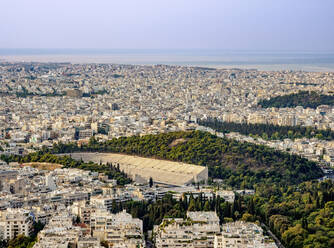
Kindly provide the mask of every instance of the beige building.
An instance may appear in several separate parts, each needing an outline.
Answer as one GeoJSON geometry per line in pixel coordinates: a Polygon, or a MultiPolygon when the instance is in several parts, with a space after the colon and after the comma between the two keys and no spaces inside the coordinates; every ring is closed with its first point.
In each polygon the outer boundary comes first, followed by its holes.
{"type": "Polygon", "coordinates": [[[101,247],[100,242],[98,238],[90,237],[80,237],[77,244],[77,248],[102,248],[102,245],[101,247]]]}
{"type": "Polygon", "coordinates": [[[158,226],[154,226],[155,243],[156,247],[159,248],[166,247],[170,248],[183,247],[192,247],[196,248],[207,247],[214,247],[214,235],[220,232],[219,219],[215,212],[187,212],[187,219],[177,218],[170,218],[164,219],[162,223],[158,226]]]}
{"type": "Polygon", "coordinates": [[[222,233],[215,235],[214,242],[214,248],[277,248],[276,243],[268,237],[263,235],[263,231],[261,227],[253,223],[249,223],[238,221],[239,222],[227,223],[222,226],[222,233]]]}
{"type": "Polygon", "coordinates": [[[0,234],[3,237],[3,239],[8,240],[13,238],[20,234],[22,234],[26,236],[29,236],[33,230],[33,224],[32,217],[30,216],[28,211],[26,211],[18,209],[7,209],[6,211],[0,212],[0,233],[2,228],[2,235],[0,234]]]}
{"type": "Polygon", "coordinates": [[[91,214],[91,221],[90,225],[92,236],[97,238],[101,241],[106,241],[110,247],[116,248],[115,247],[121,248],[130,247],[128,248],[144,247],[143,224],[142,220],[136,218],[132,218],[132,216],[124,211],[116,214],[111,214],[104,210],[98,210],[91,214]]]}
{"type": "Polygon", "coordinates": [[[38,242],[34,246],[34,248],[47,248],[51,247],[60,248],[76,247],[79,237],[82,236],[82,229],[78,226],[73,226],[73,216],[69,214],[66,211],[56,215],[51,218],[49,222],[44,228],[43,230],[39,232],[38,237],[38,242]]]}

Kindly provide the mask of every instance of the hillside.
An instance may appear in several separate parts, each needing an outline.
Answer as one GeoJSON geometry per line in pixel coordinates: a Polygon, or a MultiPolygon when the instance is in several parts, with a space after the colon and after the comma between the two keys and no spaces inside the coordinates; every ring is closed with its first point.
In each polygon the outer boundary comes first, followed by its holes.
{"type": "Polygon", "coordinates": [[[23,163],[22,166],[29,166],[35,168],[37,168],[39,170],[48,170],[52,171],[58,168],[60,168],[63,166],[60,164],[54,163],[38,162],[31,162],[29,163],[23,163]]]}
{"type": "Polygon", "coordinates": [[[154,135],[138,136],[115,138],[106,142],[101,143],[97,142],[94,138],[90,140],[89,144],[79,148],[76,144],[59,144],[53,147],[53,153],[65,153],[79,151],[88,151],[120,153],[178,161],[205,166],[209,167],[209,176],[212,178],[218,178],[225,179],[226,184],[235,187],[242,187],[253,188],[255,184],[268,184],[272,183],[279,184],[296,184],[308,180],[319,178],[323,174],[316,164],[298,156],[285,153],[263,146],[247,143],[243,143],[233,140],[218,137],[204,132],[194,131],[192,132],[176,132],[154,135]],[[184,142],[174,145],[177,139],[183,139],[184,142]]]}
{"type": "Polygon", "coordinates": [[[262,108],[269,108],[273,107],[280,108],[301,106],[305,108],[312,108],[314,109],[321,105],[334,105],[334,96],[332,95],[325,95],[312,91],[311,92],[305,91],[299,91],[298,93],[294,93],[292,94],[274,97],[268,100],[262,100],[258,102],[258,105],[262,106],[262,108]]]}
{"type": "Polygon", "coordinates": [[[44,170],[51,170],[62,167],[65,168],[74,168],[102,173],[103,173],[109,177],[109,178],[117,180],[117,184],[122,185],[126,184],[131,183],[131,179],[124,173],[120,171],[119,167],[110,163],[103,165],[91,162],[86,163],[82,161],[75,160],[68,156],[59,156],[52,154],[46,152],[48,151],[38,151],[40,152],[30,153],[24,156],[14,155],[7,156],[1,154],[0,159],[7,162],[17,162],[25,166],[32,166],[32,167],[44,170]]]}
{"type": "Polygon", "coordinates": [[[329,129],[319,129],[311,127],[297,126],[282,126],[278,125],[257,123],[257,124],[244,123],[226,122],[221,121],[217,119],[207,119],[205,120],[199,120],[197,124],[204,126],[209,127],[219,132],[227,133],[232,132],[238,132],[244,135],[250,135],[259,136],[266,140],[282,140],[288,138],[292,139],[296,139],[305,137],[310,139],[313,138],[317,138],[323,140],[334,140],[334,132],[329,129]]]}

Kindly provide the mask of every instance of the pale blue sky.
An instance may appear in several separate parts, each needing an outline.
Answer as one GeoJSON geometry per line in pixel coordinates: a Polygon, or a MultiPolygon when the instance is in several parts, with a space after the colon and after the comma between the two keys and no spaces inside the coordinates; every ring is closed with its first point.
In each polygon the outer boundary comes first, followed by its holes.
{"type": "Polygon", "coordinates": [[[0,0],[0,48],[101,48],[164,49],[182,49],[186,48],[248,50],[327,50],[334,51],[334,0],[0,0]]]}

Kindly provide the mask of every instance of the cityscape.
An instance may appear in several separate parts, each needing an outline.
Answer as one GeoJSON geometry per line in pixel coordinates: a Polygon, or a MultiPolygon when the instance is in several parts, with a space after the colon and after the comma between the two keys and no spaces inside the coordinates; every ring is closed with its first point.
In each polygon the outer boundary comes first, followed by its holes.
{"type": "Polygon", "coordinates": [[[180,248],[325,248],[334,247],[334,35],[331,27],[333,3],[326,0],[320,4],[313,0],[302,2],[283,0],[279,3],[256,0],[251,4],[238,0],[179,1],[127,0],[121,2],[102,0],[98,3],[74,0],[49,3],[39,0],[25,2],[13,1],[0,4],[4,15],[0,17],[0,156],[0,248],[180,248]]]}
{"type": "MultiPolygon", "coordinates": [[[[155,66],[101,65],[92,64],[74,65],[70,64],[6,63],[1,65],[1,130],[3,154],[19,154],[43,147],[49,147],[58,142],[68,143],[77,140],[84,140],[94,136],[103,141],[124,136],[141,135],[206,128],[199,125],[197,120],[216,118],[225,122],[313,127],[319,129],[334,129],[334,107],[320,104],[317,108],[304,108],[300,106],[293,108],[262,108],[257,104],[262,99],[304,91],[314,91],[330,95],[334,86],[334,73],[308,72],[270,72],[251,70],[231,70],[193,67],[169,66],[159,65],[155,66]]],[[[274,148],[291,151],[316,161],[322,161],[334,164],[334,143],[329,140],[303,138],[267,141],[259,139],[254,140],[250,137],[244,137],[234,132],[227,134],[228,137],[258,143],[262,143],[274,148]]]]}

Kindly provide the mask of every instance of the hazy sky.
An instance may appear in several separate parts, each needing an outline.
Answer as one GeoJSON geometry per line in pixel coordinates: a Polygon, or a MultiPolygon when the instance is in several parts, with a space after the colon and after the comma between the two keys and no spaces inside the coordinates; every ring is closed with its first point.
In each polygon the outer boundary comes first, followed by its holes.
{"type": "Polygon", "coordinates": [[[334,0],[0,0],[0,48],[122,48],[145,49],[179,49],[190,48],[213,49],[279,50],[329,50],[334,51],[334,0]]]}

